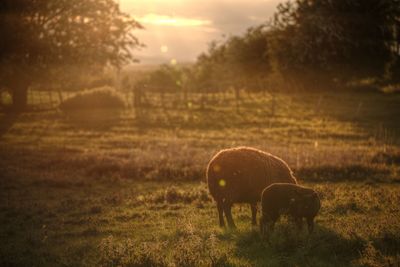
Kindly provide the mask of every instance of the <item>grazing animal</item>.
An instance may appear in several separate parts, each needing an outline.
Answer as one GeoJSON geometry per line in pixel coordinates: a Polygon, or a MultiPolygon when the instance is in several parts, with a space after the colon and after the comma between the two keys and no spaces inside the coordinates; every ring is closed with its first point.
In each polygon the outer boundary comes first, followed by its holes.
{"type": "Polygon", "coordinates": [[[300,230],[302,229],[303,219],[306,218],[308,226],[308,231],[310,234],[313,230],[314,224],[314,219],[318,212],[321,206],[317,192],[312,189],[293,184],[285,183],[277,183],[269,186],[262,192],[261,201],[261,206],[262,214],[260,220],[260,227],[261,235],[265,236],[266,231],[272,232],[276,221],[277,221],[281,214],[287,214],[292,217],[300,230]]]}
{"type": "Polygon", "coordinates": [[[225,226],[223,214],[225,215],[229,228],[236,228],[232,217],[231,210],[233,203],[249,203],[251,207],[252,217],[252,224],[256,225],[257,204],[260,200],[263,189],[273,183],[281,182],[297,184],[297,181],[288,165],[281,159],[273,155],[254,148],[246,147],[237,147],[223,150],[217,153],[211,160],[208,165],[206,173],[208,186],[211,195],[216,202],[219,216],[219,223],[221,227],[225,226]]]}

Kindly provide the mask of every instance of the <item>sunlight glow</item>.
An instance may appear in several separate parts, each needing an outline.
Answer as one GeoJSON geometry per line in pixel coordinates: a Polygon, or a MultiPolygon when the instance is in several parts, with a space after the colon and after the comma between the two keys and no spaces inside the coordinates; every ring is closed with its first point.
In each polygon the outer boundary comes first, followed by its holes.
{"type": "Polygon", "coordinates": [[[168,47],[165,45],[164,45],[160,47],[160,51],[163,53],[167,53],[168,51],[168,47]]]}
{"type": "Polygon", "coordinates": [[[210,25],[212,22],[209,20],[205,20],[189,18],[160,15],[152,13],[151,13],[139,18],[138,17],[138,21],[144,24],[164,25],[165,26],[186,27],[192,27],[210,25]]]}

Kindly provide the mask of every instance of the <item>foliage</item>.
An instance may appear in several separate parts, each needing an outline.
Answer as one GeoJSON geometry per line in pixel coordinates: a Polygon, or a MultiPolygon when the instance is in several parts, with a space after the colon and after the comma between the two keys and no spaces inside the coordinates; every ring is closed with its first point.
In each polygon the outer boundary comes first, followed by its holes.
{"type": "Polygon", "coordinates": [[[180,69],[175,66],[163,65],[156,70],[150,73],[146,81],[147,91],[166,92],[177,92],[181,88],[182,82],[182,73],[180,69]]]}
{"type": "Polygon", "coordinates": [[[318,0],[313,1],[298,0],[288,1],[279,5],[275,16],[272,36],[274,41],[273,54],[277,61],[280,72],[286,77],[292,78],[297,82],[302,82],[312,87],[316,87],[322,81],[328,82],[341,81],[362,77],[383,77],[385,69],[388,65],[399,59],[398,49],[394,50],[393,44],[396,44],[396,27],[400,14],[399,1],[386,0],[382,1],[378,0],[340,1],[318,0]]]}
{"type": "Polygon", "coordinates": [[[252,81],[264,78],[268,76],[272,70],[268,50],[269,52],[269,44],[267,30],[263,25],[253,28],[249,28],[245,34],[242,37],[234,36],[228,39],[226,43],[226,59],[228,66],[234,70],[234,75],[239,76],[245,76],[245,81],[244,86],[252,81]]]}
{"type": "Polygon", "coordinates": [[[0,19],[0,32],[3,37],[0,47],[0,84],[9,88],[13,93],[13,104],[20,109],[26,105],[27,88],[34,83],[41,83],[53,77],[66,74],[63,69],[84,68],[88,71],[92,68],[97,70],[109,63],[118,67],[133,60],[131,50],[140,44],[132,34],[132,30],[141,26],[127,15],[121,12],[117,3],[112,0],[72,0],[50,1],[17,0],[5,0],[0,3],[1,14],[0,19]]]}
{"type": "Polygon", "coordinates": [[[398,0],[359,0],[355,1],[305,0],[292,0],[279,4],[273,20],[256,27],[249,28],[245,34],[238,36],[231,36],[218,42],[212,42],[208,50],[200,55],[192,71],[196,89],[203,92],[216,92],[225,90],[230,87],[241,87],[247,90],[271,90],[271,82],[277,83],[283,81],[292,88],[318,89],[321,84],[331,89],[337,85],[344,86],[349,82],[371,77],[378,81],[386,80],[391,81],[395,80],[400,67],[400,4],[398,0]]]}
{"type": "Polygon", "coordinates": [[[231,87],[242,87],[249,88],[254,91],[260,90],[260,82],[264,82],[269,75],[272,69],[268,53],[268,45],[266,29],[262,24],[261,26],[248,29],[246,33],[242,36],[233,36],[221,42],[212,42],[209,47],[207,52],[203,53],[199,56],[195,65],[188,67],[184,67],[163,65],[158,69],[150,73],[146,79],[138,81],[137,84],[146,84],[148,91],[173,92],[185,91],[214,93],[225,91],[231,87]]]}
{"type": "Polygon", "coordinates": [[[124,99],[112,88],[108,87],[99,88],[80,92],[69,98],[64,100],[59,106],[61,110],[66,112],[71,111],[81,110],[108,109],[124,109],[125,105],[124,99]]]}
{"type": "Polygon", "coordinates": [[[266,78],[270,75],[272,68],[268,52],[269,46],[266,28],[262,25],[258,27],[249,28],[243,36],[232,36],[223,41],[222,43],[212,42],[207,52],[200,55],[193,70],[196,85],[201,91],[212,92],[226,90],[229,86],[240,87],[244,87],[250,90],[255,88],[258,89],[260,80],[264,83],[266,78]]]}

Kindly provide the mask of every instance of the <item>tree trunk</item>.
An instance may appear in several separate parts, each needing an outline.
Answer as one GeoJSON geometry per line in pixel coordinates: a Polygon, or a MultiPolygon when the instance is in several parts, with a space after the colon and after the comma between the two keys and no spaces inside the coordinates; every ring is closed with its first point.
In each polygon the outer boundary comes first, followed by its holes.
{"type": "Polygon", "coordinates": [[[16,111],[21,111],[26,110],[28,102],[27,104],[28,97],[27,99],[28,89],[28,85],[24,83],[17,83],[13,89],[13,109],[16,111]]]}

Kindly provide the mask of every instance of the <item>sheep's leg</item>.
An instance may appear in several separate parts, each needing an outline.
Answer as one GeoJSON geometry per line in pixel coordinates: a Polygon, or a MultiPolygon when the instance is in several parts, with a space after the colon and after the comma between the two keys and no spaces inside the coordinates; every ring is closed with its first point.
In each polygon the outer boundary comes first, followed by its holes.
{"type": "Polygon", "coordinates": [[[302,230],[303,226],[303,219],[301,217],[298,217],[294,218],[294,220],[296,224],[297,228],[299,232],[302,230]]]}
{"type": "Polygon", "coordinates": [[[225,224],[223,216],[223,201],[221,200],[217,202],[218,216],[219,214],[219,221],[220,227],[225,227],[225,224]]]}
{"type": "Polygon", "coordinates": [[[232,204],[232,203],[225,200],[224,203],[224,211],[227,221],[229,227],[233,229],[236,228],[236,227],[233,220],[231,212],[232,204]]]}
{"type": "Polygon", "coordinates": [[[274,227],[276,220],[272,220],[268,222],[268,232],[271,233],[274,231],[274,227]]]}
{"type": "Polygon", "coordinates": [[[307,220],[308,228],[308,232],[311,233],[313,232],[314,226],[314,218],[312,217],[308,217],[307,220]]]}
{"type": "Polygon", "coordinates": [[[261,215],[259,224],[260,230],[261,238],[264,238],[265,236],[265,223],[266,223],[264,219],[264,216],[261,215]]]}
{"type": "Polygon", "coordinates": [[[279,218],[279,214],[274,214],[270,216],[269,215],[268,226],[268,230],[271,234],[273,232],[274,228],[274,226],[276,222],[279,218]]]}
{"type": "Polygon", "coordinates": [[[251,203],[250,206],[251,206],[252,220],[252,224],[254,227],[257,223],[256,221],[257,209],[257,203],[251,203]]]}

